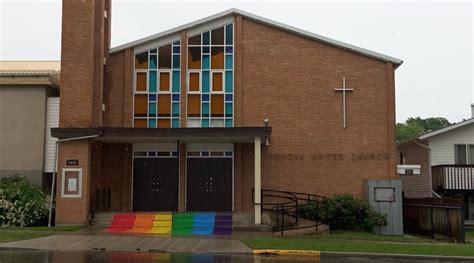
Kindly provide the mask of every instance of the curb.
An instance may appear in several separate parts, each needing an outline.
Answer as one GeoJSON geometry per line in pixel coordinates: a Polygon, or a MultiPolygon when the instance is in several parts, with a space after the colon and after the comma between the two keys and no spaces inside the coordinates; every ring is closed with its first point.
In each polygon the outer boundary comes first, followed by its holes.
{"type": "Polygon", "coordinates": [[[450,256],[428,255],[406,254],[395,254],[389,253],[385,254],[381,253],[359,252],[343,252],[327,251],[323,251],[319,254],[325,258],[338,258],[357,257],[361,257],[375,259],[387,259],[385,258],[404,260],[439,260],[460,261],[464,261],[472,262],[474,259],[474,257],[462,256],[450,256]]]}
{"type": "Polygon", "coordinates": [[[275,255],[296,256],[303,256],[320,257],[321,253],[320,251],[310,250],[284,250],[266,249],[262,249],[260,250],[253,250],[253,254],[256,255],[275,255]]]}

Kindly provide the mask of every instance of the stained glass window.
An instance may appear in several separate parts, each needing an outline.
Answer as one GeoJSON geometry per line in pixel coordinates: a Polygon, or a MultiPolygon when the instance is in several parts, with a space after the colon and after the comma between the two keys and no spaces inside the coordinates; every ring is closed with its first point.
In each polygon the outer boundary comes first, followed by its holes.
{"type": "Polygon", "coordinates": [[[179,127],[180,91],[180,41],[177,41],[158,47],[153,48],[135,55],[134,86],[134,127],[141,128],[172,128],[179,127]]]}
{"type": "Polygon", "coordinates": [[[233,50],[233,23],[191,36],[188,39],[187,89],[188,93],[187,108],[187,127],[233,127],[233,71],[234,67],[233,50]]]}

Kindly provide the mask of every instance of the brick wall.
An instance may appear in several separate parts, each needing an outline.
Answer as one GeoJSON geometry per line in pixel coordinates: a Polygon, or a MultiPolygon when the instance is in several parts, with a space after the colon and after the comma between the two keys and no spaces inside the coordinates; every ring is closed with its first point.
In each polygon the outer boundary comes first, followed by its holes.
{"type": "Polygon", "coordinates": [[[410,141],[399,145],[397,147],[398,154],[397,155],[398,164],[402,164],[401,158],[400,159],[402,153],[404,161],[403,164],[412,165],[421,165],[420,175],[401,175],[400,177],[402,181],[402,189],[406,198],[432,198],[431,173],[431,169],[429,161],[429,149],[421,146],[419,144],[428,145],[428,142],[423,140],[418,140],[418,144],[414,141],[410,141]]]}

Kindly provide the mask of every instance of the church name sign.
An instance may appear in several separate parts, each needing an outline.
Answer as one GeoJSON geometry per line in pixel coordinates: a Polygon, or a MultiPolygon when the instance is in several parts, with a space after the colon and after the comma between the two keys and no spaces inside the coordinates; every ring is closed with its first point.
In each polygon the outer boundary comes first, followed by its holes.
{"type": "Polygon", "coordinates": [[[336,153],[314,154],[302,155],[304,154],[289,154],[277,153],[273,153],[268,155],[270,159],[278,161],[304,161],[308,160],[313,161],[380,161],[389,160],[389,154],[387,153],[336,153]]]}

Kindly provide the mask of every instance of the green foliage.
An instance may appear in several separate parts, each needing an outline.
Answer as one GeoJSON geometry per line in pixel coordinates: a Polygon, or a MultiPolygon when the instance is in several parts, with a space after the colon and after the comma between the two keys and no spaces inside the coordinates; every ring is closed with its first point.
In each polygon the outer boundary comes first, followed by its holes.
{"type": "Polygon", "coordinates": [[[387,224],[386,216],[374,211],[365,200],[356,198],[350,195],[339,195],[332,198],[328,199],[328,206],[327,211],[324,206],[312,204],[307,205],[302,208],[302,216],[311,220],[318,220],[330,226],[331,230],[355,230],[359,231],[364,230],[370,230],[375,226],[381,226],[387,224]]]}
{"type": "Polygon", "coordinates": [[[424,133],[440,129],[452,124],[445,118],[439,117],[423,119],[419,117],[411,118],[407,119],[405,123],[396,123],[397,137],[397,141],[402,142],[410,140],[415,138],[424,133]]]}
{"type": "Polygon", "coordinates": [[[16,176],[5,177],[0,179],[0,224],[2,227],[9,226],[34,226],[44,224],[47,220],[49,209],[49,197],[36,186],[31,184],[26,177],[15,175],[16,176]]]}

